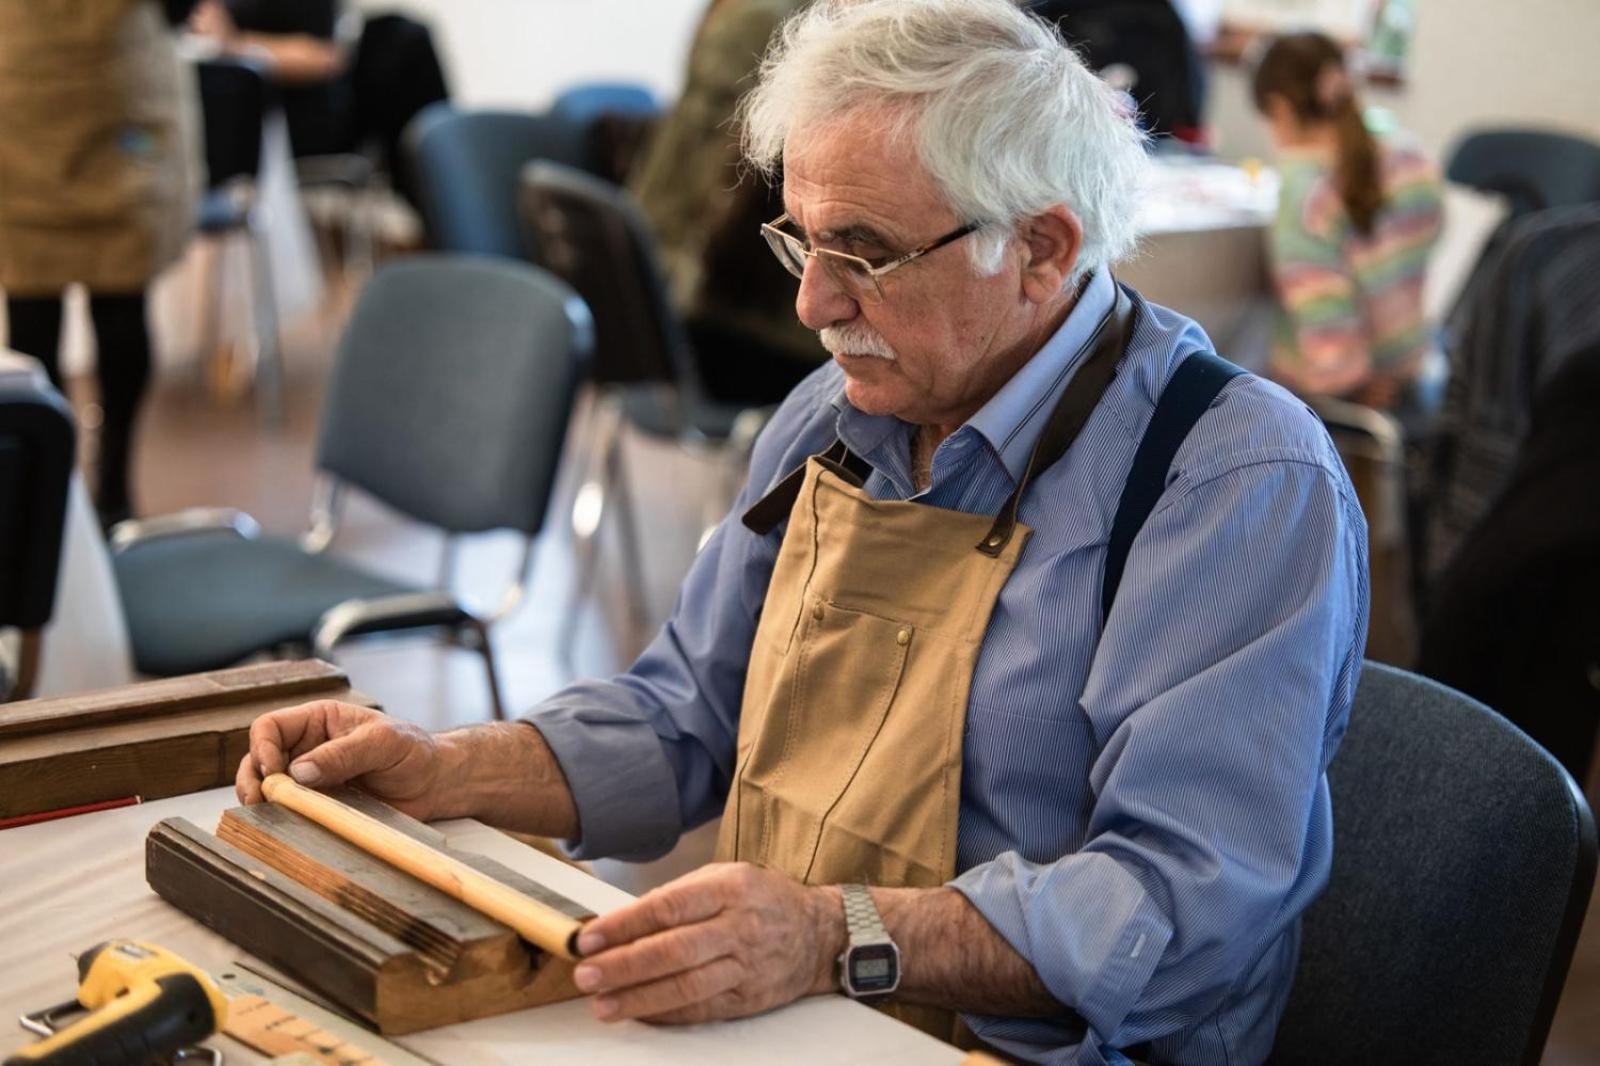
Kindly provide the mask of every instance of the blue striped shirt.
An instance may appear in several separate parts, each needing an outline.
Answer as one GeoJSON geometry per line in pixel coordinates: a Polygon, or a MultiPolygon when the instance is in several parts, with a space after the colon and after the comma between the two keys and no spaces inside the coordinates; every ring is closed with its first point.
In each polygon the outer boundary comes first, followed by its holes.
{"type": "MultiPolygon", "coordinates": [[[[1133,455],[1165,382],[1185,356],[1210,345],[1194,322],[1137,299],[1137,324],[1121,369],[1069,453],[1031,485],[1019,515],[1035,531],[996,606],[973,678],[966,728],[955,885],[1072,1010],[1059,1019],[968,1018],[984,1039],[1026,1059],[1065,1063],[1125,1062],[1115,1049],[1149,1042],[1153,1061],[1238,1064],[1266,1058],[1298,955],[1298,916],[1326,884],[1331,855],[1331,814],[1325,771],[1345,727],[1364,645],[1368,603],[1365,524],[1342,466],[1317,418],[1281,388],[1251,375],[1230,381],[1177,454],[1163,497],[1134,544],[1111,617],[1101,627],[1100,584],[1110,526],[1133,455]]],[[[720,814],[730,782],[746,662],[783,531],[758,538],[736,515],[836,435],[872,466],[868,494],[976,513],[995,513],[1012,489],[1048,413],[1088,351],[1088,340],[1113,305],[1113,281],[1096,275],[1056,335],[934,455],[930,488],[918,495],[911,479],[911,426],[850,407],[836,366],[822,367],[790,394],[758,443],[742,498],[696,559],[669,622],[626,674],[565,689],[531,713],[572,785],[582,828],[577,855],[656,856],[685,830],[720,814]]]]}

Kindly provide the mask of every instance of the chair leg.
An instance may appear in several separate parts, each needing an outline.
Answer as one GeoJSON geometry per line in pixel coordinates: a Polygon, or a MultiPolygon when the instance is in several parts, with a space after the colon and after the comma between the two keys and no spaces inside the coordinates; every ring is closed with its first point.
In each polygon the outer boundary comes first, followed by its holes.
{"type": "Polygon", "coordinates": [[[622,451],[622,441],[620,432],[608,456],[608,478],[616,503],[617,522],[623,559],[624,579],[626,583],[629,620],[632,624],[631,642],[636,645],[641,644],[651,616],[648,606],[648,596],[637,524],[622,451]]]}
{"type": "Polygon", "coordinates": [[[204,290],[200,295],[200,319],[198,329],[195,377],[198,388],[205,392],[209,374],[211,380],[220,380],[221,376],[218,361],[218,351],[221,341],[221,309],[225,294],[227,244],[223,241],[207,238],[204,242],[207,259],[203,273],[204,290]]]}
{"type": "Polygon", "coordinates": [[[620,446],[622,415],[612,398],[602,393],[596,395],[578,439],[583,442],[579,449],[580,481],[574,496],[571,517],[572,541],[576,573],[565,616],[567,620],[558,640],[557,657],[569,673],[575,672],[574,653],[578,627],[575,623],[583,604],[592,597],[596,578],[599,538],[611,489],[609,482],[610,454],[620,446]]]}
{"type": "Polygon", "coordinates": [[[484,663],[491,702],[492,713],[495,721],[506,721],[505,709],[490,637],[489,627],[482,621],[474,619],[464,623],[466,630],[472,634],[472,640],[484,663]]]}
{"type": "Polygon", "coordinates": [[[271,270],[271,263],[264,237],[252,226],[248,233],[251,255],[253,325],[256,342],[256,359],[255,374],[259,408],[267,423],[274,426],[282,424],[284,417],[283,379],[284,371],[277,319],[277,305],[271,270]]]}

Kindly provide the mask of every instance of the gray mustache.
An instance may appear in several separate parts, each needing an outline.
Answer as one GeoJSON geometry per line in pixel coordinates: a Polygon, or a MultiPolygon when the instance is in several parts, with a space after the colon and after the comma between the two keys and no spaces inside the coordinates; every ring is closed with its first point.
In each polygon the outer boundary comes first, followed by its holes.
{"type": "Polygon", "coordinates": [[[837,355],[868,356],[893,361],[898,360],[898,355],[883,337],[870,327],[854,325],[850,326],[830,326],[818,331],[820,342],[830,354],[837,355]]]}

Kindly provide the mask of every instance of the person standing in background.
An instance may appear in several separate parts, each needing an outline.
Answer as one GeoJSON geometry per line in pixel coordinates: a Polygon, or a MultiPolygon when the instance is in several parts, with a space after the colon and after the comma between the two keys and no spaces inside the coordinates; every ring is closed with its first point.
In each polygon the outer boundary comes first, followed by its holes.
{"type": "Polygon", "coordinates": [[[706,390],[720,401],[760,406],[778,403],[801,379],[828,359],[813,332],[803,327],[793,315],[793,280],[750,235],[784,210],[774,188],[744,171],[734,117],[736,102],[751,86],[761,58],[777,28],[810,0],[711,0],[691,44],[683,92],[646,147],[629,183],[656,237],[673,304],[682,315],[706,390]]]}
{"type": "Polygon", "coordinates": [[[1303,395],[1343,397],[1379,408],[1404,411],[1415,406],[1415,388],[1431,347],[1422,301],[1427,260],[1440,231],[1442,186],[1437,166],[1420,152],[1369,133],[1339,45],[1321,34],[1303,33],[1279,37],[1268,46],[1254,73],[1253,95],[1278,151],[1282,185],[1279,211],[1269,234],[1271,268],[1282,311],[1270,365],[1271,376],[1303,395]]]}
{"type": "Polygon", "coordinates": [[[225,56],[258,62],[280,91],[295,157],[335,154],[349,149],[351,117],[350,86],[341,76],[350,62],[353,45],[350,33],[341,25],[340,4],[334,0],[200,0],[189,20],[189,31],[214,43],[225,56]]]}
{"type": "Polygon", "coordinates": [[[172,27],[183,23],[193,2],[142,0],[0,0],[0,287],[6,292],[10,346],[40,360],[57,388],[65,390],[59,358],[63,289],[76,282],[87,287],[96,341],[100,400],[103,411],[96,506],[106,526],[133,512],[129,470],[136,416],[150,376],[151,348],[146,313],[146,291],[154,276],[180,256],[189,235],[199,191],[197,117],[193,79],[174,51],[172,27]]]}

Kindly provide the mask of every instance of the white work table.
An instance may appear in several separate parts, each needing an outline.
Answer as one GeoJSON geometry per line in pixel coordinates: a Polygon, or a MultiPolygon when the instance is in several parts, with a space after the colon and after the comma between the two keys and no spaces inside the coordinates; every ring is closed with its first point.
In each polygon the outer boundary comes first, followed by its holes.
{"type": "MultiPolygon", "coordinates": [[[[237,802],[228,788],[0,832],[0,942],[6,945],[10,964],[0,968],[0,1057],[32,1039],[14,1021],[21,1013],[66,1001],[75,993],[76,971],[72,956],[106,939],[125,937],[155,941],[214,973],[250,956],[157,897],[144,882],[144,841],[149,828],[165,817],[180,816],[211,832],[221,812],[237,802]]],[[[585,998],[396,1038],[394,1042],[434,1061],[447,1064],[576,1063],[592,1066],[626,1063],[693,1064],[760,1061],[764,1065],[832,1063],[882,1066],[960,1064],[964,1053],[843,997],[816,997],[752,1019],[684,1027],[651,1026],[635,1022],[603,1024],[593,1019],[585,998]]],[[[631,896],[473,820],[439,823],[452,846],[481,852],[599,912],[616,908],[631,896]]],[[[225,1038],[217,1038],[229,1064],[263,1062],[263,1058],[225,1038]]]]}

